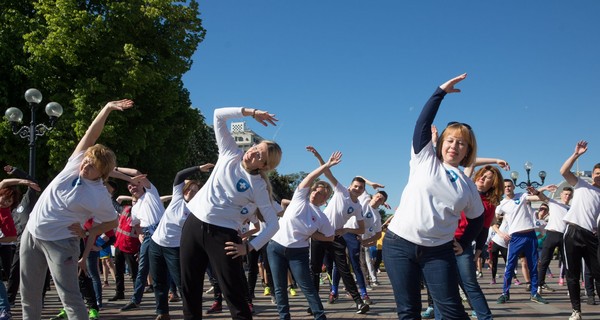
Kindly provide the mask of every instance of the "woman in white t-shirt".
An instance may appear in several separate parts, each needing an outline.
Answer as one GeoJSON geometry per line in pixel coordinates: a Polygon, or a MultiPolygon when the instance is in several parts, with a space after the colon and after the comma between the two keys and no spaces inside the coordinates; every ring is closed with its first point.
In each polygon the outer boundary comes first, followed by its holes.
{"type": "Polygon", "coordinates": [[[323,306],[312,280],[309,262],[309,239],[315,239],[321,241],[333,241],[335,232],[333,227],[319,207],[325,203],[332,193],[332,188],[327,182],[319,181],[313,184],[314,180],[319,177],[322,173],[340,162],[342,154],[338,152],[334,152],[328,161],[307,175],[298,186],[289,205],[279,222],[280,228],[268,245],[267,252],[274,283],[276,301],[280,319],[290,319],[290,311],[287,290],[287,273],[289,269],[309,303],[310,310],[315,319],[326,319],[323,306]]]}
{"type": "Polygon", "coordinates": [[[85,273],[87,257],[94,242],[90,240],[80,258],[80,240],[77,236],[94,238],[98,235],[117,227],[117,215],[108,192],[103,182],[109,175],[131,181],[132,177],[123,177],[113,174],[116,163],[115,154],[109,148],[95,143],[102,131],[108,116],[113,111],[121,111],[133,107],[133,100],[121,100],[107,103],[94,120],[70,157],[65,167],[52,181],[40,196],[32,212],[21,239],[20,253],[21,267],[21,295],[24,319],[42,319],[42,292],[47,269],[49,268],[64,308],[69,319],[88,319],[88,312],[80,294],[78,278],[78,265],[85,273]],[[88,230],[88,234],[83,235],[82,226],[91,216],[98,224],[88,230]]]}
{"type": "Polygon", "coordinates": [[[247,299],[248,292],[243,290],[244,276],[240,271],[242,267],[242,256],[247,254],[250,250],[258,250],[269,241],[278,229],[277,214],[272,204],[271,189],[267,174],[279,164],[282,153],[279,145],[271,141],[262,141],[245,152],[239,148],[227,127],[227,119],[251,116],[266,127],[267,123],[275,125],[276,117],[266,111],[244,108],[222,108],[215,110],[213,123],[219,154],[216,164],[206,183],[187,206],[192,214],[187,219],[182,230],[180,254],[183,307],[184,319],[192,319],[201,318],[204,276],[209,260],[233,319],[252,319],[251,311],[247,299]],[[255,214],[245,207],[252,202],[260,211],[265,227],[259,236],[250,241],[242,241],[238,234],[238,230],[242,224],[255,214]]]}
{"type": "MultiPolygon", "coordinates": [[[[462,304],[458,289],[458,274],[454,250],[454,235],[462,211],[469,220],[469,228],[481,228],[483,221],[482,214],[484,210],[476,185],[458,168],[470,166],[475,160],[477,147],[474,134],[468,125],[455,122],[449,123],[438,140],[435,149],[431,140],[431,126],[443,97],[448,93],[461,92],[453,86],[465,79],[466,73],[448,81],[438,88],[425,105],[415,125],[412,146],[409,181],[403,192],[400,203],[385,235],[383,246],[383,256],[388,274],[392,285],[399,319],[411,319],[420,317],[421,304],[420,281],[423,276],[434,301],[436,309],[444,319],[469,319],[462,304]]],[[[457,251],[462,252],[460,245],[456,245],[457,251]]]]}

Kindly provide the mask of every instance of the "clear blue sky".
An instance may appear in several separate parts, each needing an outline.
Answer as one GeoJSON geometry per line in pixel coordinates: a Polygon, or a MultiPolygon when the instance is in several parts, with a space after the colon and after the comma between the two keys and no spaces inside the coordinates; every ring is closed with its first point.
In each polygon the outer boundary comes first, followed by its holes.
{"type": "Polygon", "coordinates": [[[600,1],[340,1],[261,1],[200,0],[200,11],[207,34],[194,56],[193,68],[184,77],[184,82],[191,95],[193,106],[200,109],[210,125],[214,109],[223,106],[242,106],[255,107],[275,113],[280,120],[279,126],[263,128],[250,117],[245,121],[263,137],[276,140],[283,148],[284,156],[278,170],[282,174],[313,170],[317,163],[313,156],[305,150],[305,145],[314,145],[326,158],[335,150],[343,151],[343,161],[332,170],[340,182],[347,186],[354,175],[361,175],[385,185],[391,207],[397,206],[408,177],[411,139],[415,121],[423,105],[437,86],[457,75],[467,71],[469,77],[458,86],[463,92],[446,96],[434,123],[443,129],[448,121],[466,122],[472,126],[478,139],[480,157],[502,157],[525,178],[523,163],[528,160],[534,164],[533,173],[537,179],[538,170],[548,171],[547,183],[560,183],[559,168],[581,138],[589,141],[589,150],[579,161],[580,170],[588,170],[600,160],[600,144],[597,95],[600,90],[600,1]]]}

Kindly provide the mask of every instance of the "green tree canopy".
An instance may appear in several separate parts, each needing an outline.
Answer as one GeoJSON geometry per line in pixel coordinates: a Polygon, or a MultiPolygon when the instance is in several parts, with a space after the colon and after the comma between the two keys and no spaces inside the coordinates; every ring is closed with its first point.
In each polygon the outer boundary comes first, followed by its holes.
{"type": "MultiPolygon", "coordinates": [[[[0,14],[0,71],[8,76],[0,79],[0,101],[3,113],[7,107],[14,106],[24,109],[23,94],[28,87],[36,87],[45,95],[44,100],[38,110],[38,120],[47,121],[42,106],[52,100],[62,104],[65,111],[55,130],[38,140],[37,177],[42,182],[50,180],[64,165],[68,157],[101,107],[110,100],[129,98],[135,101],[135,108],[127,112],[112,114],[99,141],[113,149],[118,156],[118,165],[133,167],[148,174],[151,181],[164,193],[170,192],[174,173],[185,167],[215,161],[216,153],[212,129],[208,127],[199,111],[191,107],[189,93],[183,86],[182,75],[190,69],[192,55],[205,35],[196,1],[142,0],[115,1],[105,0],[52,0],[47,1],[7,0],[0,14]]],[[[4,120],[0,127],[0,141],[3,161],[25,168],[27,163],[27,143],[12,135],[4,120]]],[[[24,121],[29,122],[29,111],[23,110],[26,115],[24,121]]]]}

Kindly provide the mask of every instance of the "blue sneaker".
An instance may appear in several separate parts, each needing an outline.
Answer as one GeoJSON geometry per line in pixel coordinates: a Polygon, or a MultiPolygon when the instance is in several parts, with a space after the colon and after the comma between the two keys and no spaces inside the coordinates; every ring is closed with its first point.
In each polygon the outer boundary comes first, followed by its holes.
{"type": "Polygon", "coordinates": [[[424,319],[434,319],[435,317],[434,312],[434,308],[430,306],[422,313],[421,312],[421,317],[424,319]]]}

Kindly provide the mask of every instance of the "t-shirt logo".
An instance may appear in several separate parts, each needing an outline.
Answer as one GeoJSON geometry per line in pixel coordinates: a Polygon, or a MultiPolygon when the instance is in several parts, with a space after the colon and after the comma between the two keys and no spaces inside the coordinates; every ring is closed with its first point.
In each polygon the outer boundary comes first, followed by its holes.
{"type": "Polygon", "coordinates": [[[243,208],[242,209],[240,213],[243,215],[248,214],[249,212],[249,210],[245,207],[243,208]]]}
{"type": "Polygon", "coordinates": [[[239,180],[236,185],[236,188],[238,192],[244,192],[248,190],[249,188],[250,187],[248,182],[242,178],[242,179],[239,180]]]}
{"type": "Polygon", "coordinates": [[[81,185],[82,183],[80,178],[78,175],[78,177],[74,179],[72,183],[72,187],[74,187],[78,185],[81,185]]]}
{"type": "Polygon", "coordinates": [[[520,197],[519,199],[515,199],[514,202],[517,206],[518,205],[520,204],[520,197]]]}
{"type": "Polygon", "coordinates": [[[17,209],[18,214],[19,213],[22,213],[24,210],[24,206],[20,205],[17,209]]]}
{"type": "Polygon", "coordinates": [[[373,217],[372,213],[370,212],[368,212],[366,216],[366,218],[368,218],[369,219],[373,217]]]}
{"type": "Polygon", "coordinates": [[[449,177],[451,182],[454,182],[458,180],[458,175],[452,170],[446,170],[446,172],[449,177]]]}
{"type": "Polygon", "coordinates": [[[373,232],[374,231],[373,227],[370,227],[369,230],[369,232],[373,232]]]}
{"type": "Polygon", "coordinates": [[[349,207],[347,211],[347,214],[352,214],[354,212],[354,208],[353,207],[349,207]]]}

